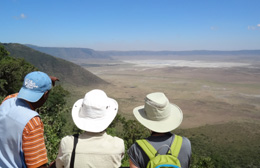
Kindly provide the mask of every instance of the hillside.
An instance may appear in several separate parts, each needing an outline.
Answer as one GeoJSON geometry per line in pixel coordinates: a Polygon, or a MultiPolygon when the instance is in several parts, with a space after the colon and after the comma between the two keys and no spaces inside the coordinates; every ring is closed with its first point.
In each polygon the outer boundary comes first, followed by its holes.
{"type": "Polygon", "coordinates": [[[67,60],[71,60],[82,59],[111,59],[110,57],[105,54],[101,53],[91,49],[85,48],[70,48],[52,47],[41,47],[33,45],[25,45],[27,46],[38,51],[54,56],[60,58],[67,60]]]}
{"type": "Polygon", "coordinates": [[[189,138],[191,142],[192,146],[193,158],[193,163],[196,162],[197,157],[203,158],[204,157],[211,157],[204,160],[206,161],[214,163],[214,167],[259,167],[260,161],[256,156],[259,156],[260,152],[259,148],[259,137],[260,139],[259,123],[241,122],[228,122],[230,123],[211,125],[207,125],[200,127],[188,129],[176,129],[175,133],[189,138]]]}
{"type": "Polygon", "coordinates": [[[101,84],[106,84],[107,82],[81,67],[75,64],[62,59],[58,58],[52,56],[35,50],[23,45],[15,43],[2,43],[1,46],[2,44],[9,53],[10,51],[10,56],[18,58],[23,58],[27,61],[32,64],[40,70],[45,72],[49,74],[50,75],[57,76],[63,84],[64,83],[69,83],[78,86],[78,85],[87,86],[101,84]]]}

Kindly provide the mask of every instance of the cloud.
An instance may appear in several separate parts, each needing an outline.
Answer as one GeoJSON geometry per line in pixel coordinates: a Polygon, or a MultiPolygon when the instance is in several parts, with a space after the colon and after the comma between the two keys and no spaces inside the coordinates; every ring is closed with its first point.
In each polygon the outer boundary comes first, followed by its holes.
{"type": "Polygon", "coordinates": [[[248,26],[248,30],[255,30],[257,28],[254,26],[248,26]]]}
{"type": "Polygon", "coordinates": [[[250,26],[249,24],[248,29],[249,30],[260,30],[260,24],[255,25],[257,26],[250,26]]]}
{"type": "Polygon", "coordinates": [[[15,16],[13,17],[17,20],[23,19],[26,19],[27,16],[23,13],[22,12],[19,16],[15,16]]]}
{"type": "Polygon", "coordinates": [[[218,27],[214,26],[211,26],[210,29],[213,30],[218,30],[218,27]]]}
{"type": "Polygon", "coordinates": [[[21,19],[25,19],[26,18],[25,14],[22,13],[20,16],[21,19]]]}

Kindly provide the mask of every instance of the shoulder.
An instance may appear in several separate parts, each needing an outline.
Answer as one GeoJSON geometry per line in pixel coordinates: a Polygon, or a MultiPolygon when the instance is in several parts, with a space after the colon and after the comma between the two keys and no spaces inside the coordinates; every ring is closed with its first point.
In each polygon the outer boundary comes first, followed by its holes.
{"type": "Polygon", "coordinates": [[[191,148],[191,144],[190,140],[186,137],[182,137],[183,141],[183,145],[185,145],[187,147],[191,148]]]}
{"type": "Polygon", "coordinates": [[[180,153],[184,154],[185,156],[189,156],[190,157],[192,152],[191,145],[191,143],[189,139],[185,137],[182,137],[183,139],[180,153]]]}
{"type": "Polygon", "coordinates": [[[121,143],[124,143],[123,139],[120,138],[115,136],[112,136],[108,134],[104,135],[107,137],[105,138],[111,141],[112,142],[119,143],[123,144],[121,143]]]}
{"type": "Polygon", "coordinates": [[[74,139],[74,136],[72,135],[68,135],[66,136],[61,139],[61,143],[73,143],[74,139]]]}
{"type": "Polygon", "coordinates": [[[128,153],[129,158],[135,166],[140,167],[146,167],[146,164],[149,160],[148,156],[145,153],[137,143],[136,142],[131,145],[131,146],[127,151],[127,155],[128,153]]]}
{"type": "Polygon", "coordinates": [[[173,134],[174,136],[178,136],[182,138],[182,150],[183,148],[187,150],[191,150],[191,143],[189,139],[187,137],[179,135],[173,134]]]}
{"type": "Polygon", "coordinates": [[[24,129],[24,131],[28,134],[31,132],[36,131],[34,130],[42,129],[43,132],[43,123],[40,118],[39,116],[35,116],[29,120],[26,125],[24,129]]]}
{"type": "Polygon", "coordinates": [[[124,140],[118,137],[114,136],[112,136],[107,134],[105,135],[106,137],[107,142],[108,142],[115,145],[116,146],[120,148],[120,147],[123,148],[124,148],[124,140]]]}
{"type": "Polygon", "coordinates": [[[3,114],[8,112],[9,111],[13,108],[15,108],[19,105],[16,103],[17,98],[15,97],[11,97],[13,98],[4,99],[1,104],[0,108],[2,109],[0,109],[1,111],[2,116],[3,114]]]}
{"type": "Polygon", "coordinates": [[[24,113],[17,113],[20,114],[23,116],[26,116],[30,118],[30,119],[37,115],[38,117],[39,115],[36,111],[32,110],[30,106],[25,100],[17,98],[13,98],[15,99],[15,106],[14,104],[15,108],[14,106],[13,111],[20,111],[24,113]]]}
{"type": "Polygon", "coordinates": [[[143,153],[142,151],[143,151],[139,145],[138,145],[136,141],[135,143],[133,143],[127,151],[128,154],[131,155],[139,155],[143,153]]]}
{"type": "Polygon", "coordinates": [[[63,152],[69,151],[69,152],[73,149],[74,141],[74,136],[72,135],[68,135],[62,138],[60,143],[60,147],[63,152]]]}
{"type": "Polygon", "coordinates": [[[16,94],[13,94],[6,96],[2,102],[2,103],[8,99],[12,98],[17,97],[18,93],[14,93],[16,94]]]}
{"type": "Polygon", "coordinates": [[[123,145],[124,145],[124,140],[118,137],[113,137],[113,138],[115,142],[120,144],[123,145]]]}

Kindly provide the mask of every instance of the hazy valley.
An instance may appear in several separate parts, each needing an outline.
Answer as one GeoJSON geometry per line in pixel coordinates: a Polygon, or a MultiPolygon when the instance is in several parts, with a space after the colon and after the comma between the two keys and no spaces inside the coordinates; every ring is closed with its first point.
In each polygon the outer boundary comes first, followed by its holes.
{"type": "Polygon", "coordinates": [[[194,61],[182,60],[183,61],[153,59],[123,60],[104,62],[86,61],[85,68],[106,81],[113,85],[104,88],[107,93],[118,100],[120,104],[120,112],[132,119],[132,110],[135,106],[142,105],[145,95],[151,92],[161,91],[165,93],[169,98],[171,102],[177,104],[183,111],[185,117],[181,128],[188,128],[206,125],[218,124],[233,121],[240,121],[259,122],[260,116],[260,67],[257,62],[221,62],[221,60],[208,62],[198,60],[194,61]]]}
{"type": "MultiPolygon", "coordinates": [[[[240,122],[248,122],[259,123],[260,115],[260,50],[224,51],[157,51],[96,51],[91,49],[81,48],[57,48],[39,47],[31,45],[26,45],[37,50],[72,62],[79,65],[110,84],[79,85],[63,84],[71,93],[68,103],[73,104],[78,98],[82,98],[88,90],[96,88],[101,88],[110,96],[118,100],[119,104],[119,113],[129,119],[133,119],[132,110],[135,106],[143,105],[145,95],[149,93],[158,91],[163,92],[168,96],[171,102],[177,104],[183,110],[184,116],[184,120],[181,126],[183,128],[189,128],[201,126],[208,124],[211,125],[225,123],[233,121],[240,122]]],[[[81,79],[87,84],[89,79],[85,76],[81,79]]]]}

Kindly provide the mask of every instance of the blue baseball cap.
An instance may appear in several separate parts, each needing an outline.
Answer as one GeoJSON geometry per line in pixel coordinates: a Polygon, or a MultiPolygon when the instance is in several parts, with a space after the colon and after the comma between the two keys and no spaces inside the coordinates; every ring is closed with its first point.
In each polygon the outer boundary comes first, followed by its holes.
{"type": "Polygon", "coordinates": [[[44,93],[52,88],[52,82],[50,78],[46,73],[38,71],[34,71],[26,75],[24,79],[23,85],[18,94],[18,98],[26,100],[30,102],[36,102],[42,97],[44,93]]]}

